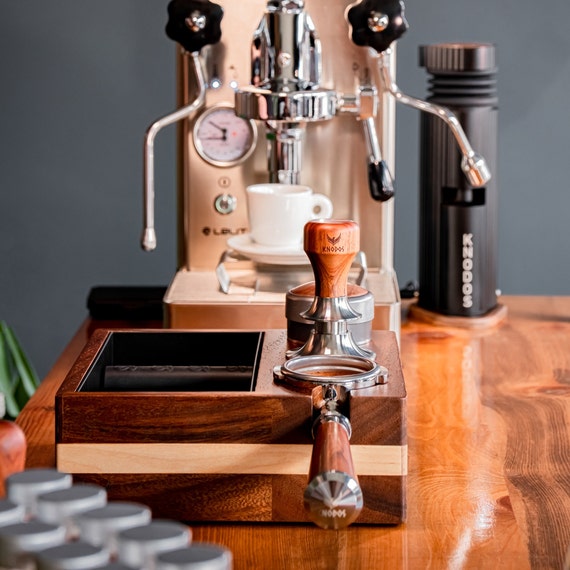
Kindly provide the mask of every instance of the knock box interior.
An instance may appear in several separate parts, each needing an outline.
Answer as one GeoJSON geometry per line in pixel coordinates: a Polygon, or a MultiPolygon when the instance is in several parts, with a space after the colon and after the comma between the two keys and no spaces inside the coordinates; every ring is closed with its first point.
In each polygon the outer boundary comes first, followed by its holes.
{"type": "Polygon", "coordinates": [[[200,392],[221,391],[228,392],[254,392],[263,338],[262,332],[191,332],[185,331],[135,332],[110,332],[76,391],[82,392],[147,391],[160,392],[177,391],[200,392]]]}

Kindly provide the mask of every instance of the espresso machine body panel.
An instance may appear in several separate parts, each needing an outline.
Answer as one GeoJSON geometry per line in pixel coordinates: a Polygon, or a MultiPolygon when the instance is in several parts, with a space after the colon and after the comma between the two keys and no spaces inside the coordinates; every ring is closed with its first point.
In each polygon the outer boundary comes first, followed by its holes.
{"type": "MultiPolygon", "coordinates": [[[[252,38],[263,15],[266,2],[250,0],[238,3],[227,0],[220,0],[224,13],[221,41],[202,50],[207,84],[205,105],[179,127],[180,174],[179,179],[179,268],[191,271],[214,270],[227,245],[227,238],[248,232],[245,187],[251,184],[269,181],[266,134],[264,122],[236,118],[236,123],[249,123],[253,137],[242,142],[245,159],[219,161],[200,152],[199,127],[211,117],[214,123],[216,108],[233,108],[236,88],[250,85],[252,38]]],[[[393,238],[392,233],[393,201],[378,203],[370,197],[366,160],[367,156],[362,125],[355,114],[346,113],[327,120],[306,123],[299,182],[329,196],[334,203],[334,218],[356,220],[362,229],[362,247],[370,267],[392,267],[393,238]]],[[[360,85],[377,81],[377,68],[369,59],[366,48],[356,46],[350,39],[344,13],[350,2],[342,0],[324,3],[314,0],[305,2],[305,10],[311,17],[322,46],[322,70],[320,86],[335,91],[338,97],[353,96],[360,85]]],[[[394,162],[394,101],[381,99],[376,119],[385,161],[391,166],[394,162]]],[[[188,53],[178,50],[179,106],[187,105],[196,95],[196,80],[188,53]]]]}

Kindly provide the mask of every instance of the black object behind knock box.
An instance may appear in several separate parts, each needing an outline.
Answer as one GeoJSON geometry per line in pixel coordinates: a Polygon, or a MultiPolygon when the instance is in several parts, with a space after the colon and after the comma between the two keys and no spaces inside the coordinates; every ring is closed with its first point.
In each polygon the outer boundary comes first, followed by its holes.
{"type": "Polygon", "coordinates": [[[428,100],[448,108],[455,113],[469,140],[487,162],[492,177],[482,188],[472,188],[460,168],[460,153],[449,129],[435,115],[421,114],[420,187],[419,308],[451,316],[476,317],[486,315],[497,306],[497,238],[498,228],[497,154],[498,102],[496,82],[495,49],[491,44],[437,44],[420,47],[420,64],[431,74],[428,100]]]}

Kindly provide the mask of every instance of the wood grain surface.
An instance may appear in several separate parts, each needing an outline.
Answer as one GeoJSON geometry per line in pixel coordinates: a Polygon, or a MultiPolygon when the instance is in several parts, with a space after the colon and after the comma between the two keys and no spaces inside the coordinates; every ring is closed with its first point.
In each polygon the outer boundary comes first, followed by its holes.
{"type": "Polygon", "coordinates": [[[359,227],[355,222],[348,220],[316,220],[306,223],[304,230],[304,249],[311,263],[315,279],[315,294],[320,297],[327,298],[343,297],[347,295],[348,276],[352,261],[359,250],[360,238],[359,227]]]}
{"type": "MultiPolygon", "coordinates": [[[[255,524],[193,524],[194,539],[226,544],[233,552],[236,570],[245,569],[450,569],[563,569],[570,536],[570,297],[504,297],[500,300],[508,309],[508,317],[498,326],[478,331],[404,320],[401,337],[401,355],[408,397],[409,474],[407,484],[408,515],[406,524],[385,527],[356,525],[341,531],[325,531],[309,525],[255,524]]],[[[54,465],[54,394],[87,339],[91,323],[84,324],[17,421],[28,437],[28,466],[54,465]]]]}
{"type": "MultiPolygon", "coordinates": [[[[303,490],[297,483],[309,477],[315,398],[321,405],[322,387],[299,391],[274,381],[273,370],[284,362],[288,344],[285,330],[269,330],[262,332],[194,330],[98,330],[93,333],[57,392],[55,402],[57,468],[74,475],[75,480],[104,484],[110,496],[120,500],[141,501],[141,484],[144,480],[144,501],[163,517],[191,521],[310,522],[302,506],[303,490]],[[210,380],[210,391],[106,391],[102,386],[108,364],[130,367],[146,363],[160,363],[160,369],[172,361],[185,366],[223,362],[227,364],[248,363],[253,368],[251,349],[259,353],[259,370],[252,390],[216,391],[216,384],[210,380]],[[296,492],[285,494],[281,491],[288,487],[296,492]]],[[[373,331],[371,348],[381,355],[390,381],[363,389],[353,389],[344,404],[353,414],[352,437],[363,492],[367,497],[366,505],[359,517],[359,523],[394,524],[404,521],[407,456],[405,421],[405,390],[396,336],[390,331],[373,331]],[[376,430],[369,425],[380,423],[376,430]]],[[[350,458],[350,447],[346,433],[344,455],[350,458]]],[[[317,437],[315,448],[322,448],[317,437]]]]}

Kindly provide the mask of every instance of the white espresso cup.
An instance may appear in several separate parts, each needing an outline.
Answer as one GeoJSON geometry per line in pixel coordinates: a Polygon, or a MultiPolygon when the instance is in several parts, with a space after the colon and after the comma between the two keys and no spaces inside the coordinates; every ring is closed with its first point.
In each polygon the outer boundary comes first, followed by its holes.
{"type": "Polygon", "coordinates": [[[319,218],[328,218],[332,217],[333,205],[329,198],[323,194],[313,193],[312,189],[307,186],[291,184],[266,183],[248,186],[246,190],[251,240],[259,245],[278,248],[294,248],[302,246],[304,226],[308,221],[319,218]]]}

